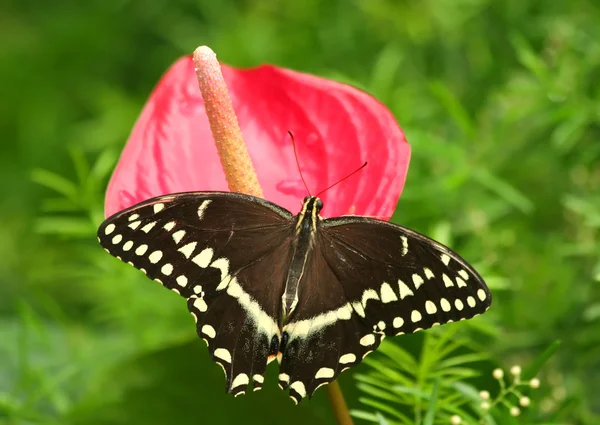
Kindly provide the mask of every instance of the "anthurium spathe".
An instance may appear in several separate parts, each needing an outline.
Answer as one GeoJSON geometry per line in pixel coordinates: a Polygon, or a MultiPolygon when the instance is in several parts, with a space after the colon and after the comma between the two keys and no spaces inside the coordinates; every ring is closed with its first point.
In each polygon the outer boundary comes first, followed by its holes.
{"type": "MultiPolygon", "coordinates": [[[[222,71],[240,127],[265,198],[297,213],[306,192],[295,158],[289,131],[294,134],[301,171],[310,190],[314,194],[349,174],[366,161],[368,166],[342,183],[320,195],[325,205],[321,215],[332,216],[352,213],[386,218],[392,215],[403,187],[409,163],[410,149],[402,131],[387,108],[365,92],[344,84],[274,66],[266,65],[251,69],[238,69],[222,64],[222,71]]],[[[229,190],[214,143],[191,57],[184,57],[176,62],[163,77],[151,95],[129,138],[107,190],[105,208],[107,216],[149,198],[163,194],[186,191],[229,190]]]]}

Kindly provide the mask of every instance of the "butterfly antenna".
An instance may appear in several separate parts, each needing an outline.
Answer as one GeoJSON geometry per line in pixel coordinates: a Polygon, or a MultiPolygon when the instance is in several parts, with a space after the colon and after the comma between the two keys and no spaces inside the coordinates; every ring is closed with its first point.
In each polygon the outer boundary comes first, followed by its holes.
{"type": "Polygon", "coordinates": [[[337,185],[342,182],[346,180],[363,169],[363,168],[367,166],[367,162],[366,162],[354,171],[340,180],[339,180],[333,184],[326,188],[322,190],[316,195],[315,196],[317,197],[321,194],[337,185]]]}
{"type": "Polygon", "coordinates": [[[294,153],[297,166],[302,181],[306,189],[308,194],[310,195],[310,191],[303,176],[302,171],[301,171],[299,162],[297,152],[295,140],[292,132],[288,130],[288,133],[292,141],[293,145],[294,153]]]}

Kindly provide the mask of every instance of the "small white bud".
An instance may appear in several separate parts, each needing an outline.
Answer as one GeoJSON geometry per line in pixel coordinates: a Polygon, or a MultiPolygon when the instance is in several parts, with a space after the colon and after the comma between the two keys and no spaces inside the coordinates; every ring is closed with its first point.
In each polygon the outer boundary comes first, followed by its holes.
{"type": "Polygon", "coordinates": [[[517,417],[515,416],[519,416],[520,412],[520,409],[518,407],[514,406],[512,408],[511,406],[510,413],[511,415],[517,417]]]}
{"type": "Polygon", "coordinates": [[[487,401],[483,401],[480,406],[482,410],[486,411],[490,409],[491,406],[489,402],[487,401]]]}
{"type": "Polygon", "coordinates": [[[493,370],[493,377],[498,380],[502,379],[504,375],[503,369],[497,368],[493,370]]]}
{"type": "Polygon", "coordinates": [[[521,373],[521,367],[517,365],[513,366],[512,366],[510,370],[510,373],[515,376],[519,376],[521,373]]]}
{"type": "Polygon", "coordinates": [[[490,398],[490,393],[488,391],[484,390],[483,390],[481,391],[480,391],[479,395],[482,400],[489,400],[490,398]]]}
{"type": "Polygon", "coordinates": [[[452,417],[451,415],[450,421],[452,425],[459,425],[463,422],[462,421],[461,417],[457,415],[453,415],[452,417]]]}
{"type": "Polygon", "coordinates": [[[524,396],[519,399],[519,403],[522,407],[526,407],[530,405],[531,401],[527,396],[524,396]]]}
{"type": "Polygon", "coordinates": [[[540,384],[540,380],[538,378],[534,378],[529,381],[530,388],[539,388],[540,384]]]}

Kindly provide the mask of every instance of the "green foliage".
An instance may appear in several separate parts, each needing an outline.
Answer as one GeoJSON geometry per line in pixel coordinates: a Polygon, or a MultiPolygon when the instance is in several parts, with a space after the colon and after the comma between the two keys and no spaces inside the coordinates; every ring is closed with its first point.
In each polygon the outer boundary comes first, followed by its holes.
{"type": "Polygon", "coordinates": [[[374,94],[389,106],[406,132],[414,150],[408,180],[394,220],[447,242],[480,269],[496,296],[491,310],[480,318],[388,341],[352,373],[343,374],[340,382],[357,421],[385,424],[448,424],[460,417],[461,423],[518,424],[595,424],[599,422],[600,366],[600,85],[600,8],[594,0],[555,1],[481,0],[260,1],[87,1],[62,0],[58,2],[10,2],[2,7],[0,77],[4,84],[0,104],[0,222],[0,424],[131,423],[280,423],[284,417],[295,423],[332,423],[323,389],[297,409],[268,377],[265,392],[236,399],[223,395],[220,370],[209,361],[180,299],[107,255],[95,243],[95,229],[103,216],[103,190],[121,149],[151,87],[176,58],[202,44],[210,45],[224,62],[238,66],[272,63],[352,83],[374,94]],[[492,370],[508,368],[522,364],[523,373],[495,379],[492,370]],[[540,388],[527,385],[536,374],[540,388]],[[511,416],[509,408],[519,406],[519,416],[511,416]]]}

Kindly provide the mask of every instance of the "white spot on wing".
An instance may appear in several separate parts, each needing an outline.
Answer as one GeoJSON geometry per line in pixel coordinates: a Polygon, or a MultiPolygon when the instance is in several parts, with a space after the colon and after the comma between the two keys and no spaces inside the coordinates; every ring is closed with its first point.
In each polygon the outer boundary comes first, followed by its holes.
{"type": "Polygon", "coordinates": [[[466,287],[467,285],[465,281],[460,277],[456,277],[456,281],[459,288],[462,287],[466,287]]]}
{"type": "Polygon", "coordinates": [[[403,299],[408,296],[413,296],[414,294],[410,288],[401,280],[399,279],[398,281],[400,298],[403,299]]]}
{"type": "Polygon", "coordinates": [[[231,363],[231,355],[229,351],[227,349],[223,348],[218,348],[213,352],[214,356],[229,363],[231,363]]]}
{"type": "Polygon", "coordinates": [[[210,263],[214,252],[212,248],[206,248],[202,251],[191,260],[193,262],[199,266],[203,268],[207,268],[210,263]]]}
{"type": "Polygon", "coordinates": [[[143,226],[141,230],[146,233],[147,233],[156,225],[156,221],[153,221],[143,226]]]}
{"type": "Polygon", "coordinates": [[[379,297],[376,291],[372,289],[368,289],[363,292],[361,301],[363,308],[366,308],[367,301],[372,299],[377,300],[379,300],[379,297]]]}
{"type": "Polygon", "coordinates": [[[444,265],[448,266],[448,265],[450,261],[450,257],[446,254],[444,254],[446,253],[442,254],[440,258],[444,265]]]}
{"type": "Polygon", "coordinates": [[[213,338],[216,336],[216,332],[214,328],[210,325],[206,324],[207,325],[203,325],[202,330],[201,328],[202,333],[212,339],[213,338]]]}
{"type": "Polygon", "coordinates": [[[417,310],[413,310],[411,314],[411,321],[414,323],[419,322],[422,318],[422,317],[421,313],[417,310]]]}
{"type": "Polygon", "coordinates": [[[158,250],[151,253],[148,258],[151,263],[154,264],[158,263],[161,259],[162,259],[163,255],[162,251],[158,250]]]}
{"type": "Polygon", "coordinates": [[[394,328],[399,328],[403,326],[404,322],[403,318],[401,317],[396,317],[395,319],[394,317],[393,324],[392,322],[394,328]]]}
{"type": "Polygon", "coordinates": [[[157,203],[153,205],[153,210],[155,214],[163,210],[165,206],[163,203],[157,203]]]}
{"type": "Polygon", "coordinates": [[[466,271],[461,269],[458,273],[464,280],[468,280],[469,279],[469,275],[466,271]]]}
{"type": "Polygon", "coordinates": [[[176,280],[177,284],[183,287],[184,287],[187,285],[188,281],[187,277],[183,275],[181,275],[176,278],[176,280]]]}
{"type": "Polygon", "coordinates": [[[135,213],[133,214],[128,217],[128,221],[133,221],[138,219],[139,218],[139,214],[135,213]]]}
{"type": "Polygon", "coordinates": [[[200,220],[202,220],[204,216],[205,211],[208,206],[212,201],[210,200],[204,200],[198,209],[198,216],[200,220]]]}
{"type": "Polygon", "coordinates": [[[295,391],[303,398],[306,396],[306,390],[304,384],[300,381],[295,381],[290,385],[290,389],[292,389],[295,391]]]}
{"type": "Polygon", "coordinates": [[[254,375],[253,376],[253,381],[258,382],[256,383],[262,384],[264,381],[264,377],[262,375],[256,374],[254,375]]]}
{"type": "Polygon", "coordinates": [[[426,312],[429,314],[434,314],[437,312],[437,308],[435,304],[432,301],[428,300],[427,302],[426,300],[425,306],[426,312]]]}
{"type": "Polygon", "coordinates": [[[249,379],[248,375],[244,373],[239,373],[234,379],[231,384],[231,389],[235,388],[239,386],[246,385],[249,383],[249,379]]]}
{"type": "Polygon", "coordinates": [[[185,230],[181,230],[174,232],[172,235],[172,237],[176,244],[179,244],[186,233],[185,230]]]}
{"type": "Polygon", "coordinates": [[[364,309],[362,305],[359,301],[352,303],[352,306],[355,312],[360,316],[364,318],[365,317],[365,313],[364,309]]]}
{"type": "Polygon", "coordinates": [[[483,301],[485,300],[487,296],[484,290],[483,289],[479,289],[477,292],[477,295],[480,300],[483,301]]]}
{"type": "Polygon", "coordinates": [[[455,302],[455,306],[457,310],[462,311],[464,307],[464,306],[463,302],[459,299],[456,299],[455,302]]]}
{"type": "Polygon", "coordinates": [[[228,287],[229,283],[236,278],[229,275],[228,275],[224,277],[216,288],[217,291],[219,291],[223,290],[228,287]]]}
{"type": "Polygon", "coordinates": [[[339,363],[342,364],[347,364],[352,363],[356,361],[356,355],[351,353],[349,353],[342,355],[339,359],[339,363]]]}
{"type": "Polygon", "coordinates": [[[185,259],[189,259],[196,247],[197,242],[192,242],[187,244],[178,250],[180,252],[187,258],[185,259]]]}
{"type": "Polygon", "coordinates": [[[133,230],[135,230],[140,226],[141,222],[142,221],[135,221],[131,223],[127,226],[129,227],[133,230]]]}
{"type": "Polygon", "coordinates": [[[133,246],[133,242],[131,241],[127,241],[123,246],[123,251],[129,251],[133,246]]]}
{"type": "Polygon", "coordinates": [[[175,227],[176,223],[175,221],[170,221],[172,222],[169,222],[162,227],[169,232],[175,227]]]}
{"type": "Polygon", "coordinates": [[[284,373],[280,373],[278,377],[278,380],[285,383],[286,384],[288,384],[290,379],[289,375],[288,375],[284,373]]]}
{"type": "Polygon", "coordinates": [[[372,334],[367,334],[360,339],[360,344],[364,346],[370,346],[374,344],[375,342],[375,336],[372,334]]]}
{"type": "Polygon", "coordinates": [[[384,303],[388,303],[393,302],[398,300],[397,296],[396,295],[390,286],[387,282],[384,282],[381,286],[381,301],[384,303]]]}
{"type": "Polygon", "coordinates": [[[139,256],[140,256],[144,255],[147,251],[148,249],[148,245],[144,244],[142,245],[141,245],[135,250],[135,254],[139,256]]]}
{"type": "Polygon", "coordinates": [[[476,301],[474,297],[473,296],[469,296],[467,299],[467,301],[468,305],[472,308],[475,307],[476,303],[476,301]]]}
{"type": "Polygon", "coordinates": [[[196,298],[193,304],[195,308],[196,308],[201,312],[206,312],[208,308],[208,307],[205,301],[201,298],[196,298]]]}
{"type": "Polygon", "coordinates": [[[454,282],[445,274],[443,274],[442,279],[443,277],[443,281],[446,287],[450,287],[454,286],[454,282]]]}
{"type": "Polygon", "coordinates": [[[429,268],[425,267],[424,267],[423,271],[424,271],[425,276],[428,280],[434,278],[435,276],[431,270],[429,268]]]}
{"type": "Polygon", "coordinates": [[[418,274],[416,274],[416,273],[412,275],[412,280],[414,285],[417,290],[424,282],[423,278],[418,274]]]}
{"type": "Polygon", "coordinates": [[[117,244],[121,242],[123,238],[122,235],[118,234],[112,238],[112,242],[113,244],[117,244]]]}
{"type": "Polygon", "coordinates": [[[335,374],[335,372],[332,368],[323,367],[318,370],[315,376],[316,379],[324,379],[333,378],[335,374]]]}
{"type": "Polygon", "coordinates": [[[168,276],[172,274],[173,270],[173,268],[172,264],[168,263],[167,263],[162,266],[161,271],[163,274],[168,276]]]}
{"type": "Polygon", "coordinates": [[[408,240],[406,236],[401,236],[402,246],[402,248],[401,255],[404,256],[408,253],[408,240]]]}
{"type": "Polygon", "coordinates": [[[451,307],[451,306],[447,299],[443,298],[441,298],[440,303],[440,305],[443,311],[446,312],[450,311],[451,307]]]}
{"type": "Polygon", "coordinates": [[[116,226],[112,223],[111,223],[107,225],[104,230],[105,235],[109,235],[115,230],[116,226]]]}
{"type": "Polygon", "coordinates": [[[220,270],[221,274],[221,280],[222,280],[228,275],[229,271],[229,261],[225,258],[219,258],[211,263],[210,266],[219,270],[220,270]]]}

